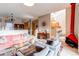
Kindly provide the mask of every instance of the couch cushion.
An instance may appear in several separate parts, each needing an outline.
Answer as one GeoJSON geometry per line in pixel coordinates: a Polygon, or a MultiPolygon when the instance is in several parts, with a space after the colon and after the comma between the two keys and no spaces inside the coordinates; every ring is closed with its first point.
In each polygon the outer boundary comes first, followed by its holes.
{"type": "Polygon", "coordinates": [[[55,51],[51,49],[50,49],[47,55],[48,56],[54,56],[55,51]]]}
{"type": "Polygon", "coordinates": [[[55,40],[54,42],[53,40],[52,46],[55,47],[61,42],[59,40],[55,40]]]}

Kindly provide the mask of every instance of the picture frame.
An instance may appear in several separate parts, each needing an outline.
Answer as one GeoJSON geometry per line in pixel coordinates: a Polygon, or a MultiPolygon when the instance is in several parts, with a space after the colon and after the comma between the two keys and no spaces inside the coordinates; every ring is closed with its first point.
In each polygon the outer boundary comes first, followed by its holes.
{"type": "Polygon", "coordinates": [[[44,20],[42,23],[42,26],[46,26],[46,22],[44,20]]]}

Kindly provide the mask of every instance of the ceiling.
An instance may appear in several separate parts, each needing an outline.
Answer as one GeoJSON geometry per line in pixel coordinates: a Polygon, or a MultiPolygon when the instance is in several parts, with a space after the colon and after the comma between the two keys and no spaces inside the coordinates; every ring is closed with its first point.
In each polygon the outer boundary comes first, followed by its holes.
{"type": "Polygon", "coordinates": [[[3,16],[10,15],[10,13],[14,13],[14,16],[21,18],[31,17],[29,18],[41,16],[52,12],[56,12],[56,11],[64,9],[70,6],[70,4],[68,3],[35,3],[35,5],[33,6],[26,6],[22,3],[0,3],[0,16],[3,16]]]}

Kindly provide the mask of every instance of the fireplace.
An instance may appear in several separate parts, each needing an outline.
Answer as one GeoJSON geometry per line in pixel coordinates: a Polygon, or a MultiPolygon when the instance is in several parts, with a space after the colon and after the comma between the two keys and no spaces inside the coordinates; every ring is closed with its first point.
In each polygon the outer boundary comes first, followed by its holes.
{"type": "Polygon", "coordinates": [[[75,35],[74,28],[75,28],[74,25],[75,27],[74,21],[76,20],[75,17],[75,13],[76,3],[71,3],[71,13],[70,26],[70,34],[66,37],[66,41],[64,41],[72,47],[74,47],[78,48],[78,40],[75,35]]]}

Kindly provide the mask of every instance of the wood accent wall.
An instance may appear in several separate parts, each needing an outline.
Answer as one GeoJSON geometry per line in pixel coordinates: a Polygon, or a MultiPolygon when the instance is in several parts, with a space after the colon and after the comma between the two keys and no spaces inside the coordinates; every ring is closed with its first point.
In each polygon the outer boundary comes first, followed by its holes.
{"type": "Polygon", "coordinates": [[[29,26],[28,22],[25,22],[24,25],[24,29],[28,29],[29,28],[28,24],[29,26]]]}
{"type": "Polygon", "coordinates": [[[37,19],[33,21],[32,22],[32,35],[35,35],[35,30],[36,30],[38,26],[38,21],[40,20],[37,19]]]}

